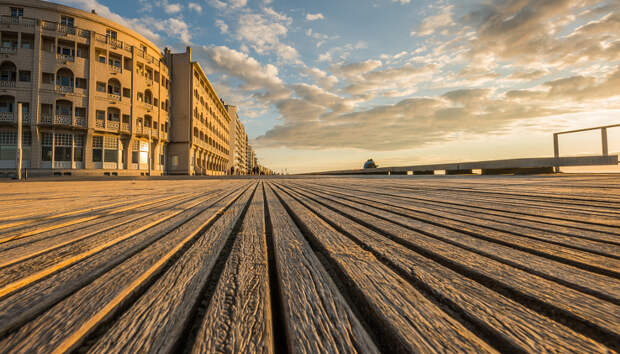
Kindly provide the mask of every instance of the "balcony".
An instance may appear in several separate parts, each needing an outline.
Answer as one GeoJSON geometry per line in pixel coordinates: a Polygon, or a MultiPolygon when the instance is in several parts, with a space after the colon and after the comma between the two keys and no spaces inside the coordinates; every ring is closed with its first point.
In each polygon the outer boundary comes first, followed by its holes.
{"type": "Polygon", "coordinates": [[[0,47],[0,54],[15,54],[17,52],[17,48],[15,47],[0,47]]]}
{"type": "Polygon", "coordinates": [[[116,121],[111,121],[109,120],[107,124],[107,129],[115,130],[119,130],[120,128],[120,122],[116,121]]]}
{"type": "Polygon", "coordinates": [[[0,16],[0,24],[3,25],[20,25],[31,28],[35,27],[35,19],[31,18],[19,17],[5,16],[7,15],[3,16],[0,16]]]}
{"type": "Polygon", "coordinates": [[[12,112],[0,112],[0,122],[14,122],[14,113],[12,112]]]}
{"type": "Polygon", "coordinates": [[[121,73],[121,69],[122,70],[120,66],[110,65],[108,65],[110,71],[112,71],[114,73],[121,73]]]}
{"type": "Polygon", "coordinates": [[[108,98],[113,100],[120,101],[121,99],[121,95],[116,93],[108,93],[107,96],[108,98]]]}
{"type": "Polygon", "coordinates": [[[96,122],[96,128],[106,129],[105,128],[105,120],[103,120],[97,119],[96,122]]]}
{"type": "Polygon", "coordinates": [[[71,115],[69,114],[56,114],[54,118],[54,124],[57,125],[61,125],[72,126],[73,120],[71,115]]]}
{"type": "Polygon", "coordinates": [[[143,106],[148,110],[150,111],[153,110],[153,105],[151,103],[143,102],[143,106]]]}
{"type": "Polygon", "coordinates": [[[42,113],[40,119],[40,123],[42,124],[51,125],[53,121],[52,115],[48,113],[42,113]]]}
{"type": "Polygon", "coordinates": [[[75,60],[75,56],[74,56],[63,54],[58,53],[56,56],[57,56],[57,60],[61,62],[74,62],[75,60]]]}
{"type": "Polygon", "coordinates": [[[15,87],[16,83],[15,81],[5,80],[0,80],[0,87],[5,88],[11,88],[15,87]]]}
{"type": "Polygon", "coordinates": [[[74,87],[72,86],[56,85],[55,87],[55,91],[58,93],[65,94],[70,93],[74,93],[74,87]]]}
{"type": "Polygon", "coordinates": [[[121,131],[125,132],[129,132],[130,130],[129,123],[121,123],[121,131]]]}
{"type": "Polygon", "coordinates": [[[83,116],[76,116],[75,119],[75,124],[73,124],[77,127],[87,128],[87,117],[83,116]]]}

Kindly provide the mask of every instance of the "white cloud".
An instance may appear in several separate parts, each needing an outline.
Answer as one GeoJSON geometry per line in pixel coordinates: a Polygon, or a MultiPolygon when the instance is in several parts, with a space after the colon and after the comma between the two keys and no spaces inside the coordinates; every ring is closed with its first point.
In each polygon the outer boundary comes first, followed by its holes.
{"type": "Polygon", "coordinates": [[[428,17],[422,22],[417,31],[412,31],[411,34],[412,36],[417,35],[423,36],[427,36],[432,34],[440,29],[448,27],[454,24],[452,16],[453,5],[446,5],[441,7],[439,13],[435,15],[428,17]]]}
{"type": "Polygon", "coordinates": [[[306,20],[311,21],[320,20],[324,19],[324,15],[320,13],[312,14],[308,13],[307,15],[306,13],[306,20]]]}
{"type": "Polygon", "coordinates": [[[202,11],[202,6],[196,3],[194,3],[190,2],[188,5],[189,9],[193,10],[198,13],[201,13],[202,11]]]}
{"type": "Polygon", "coordinates": [[[170,4],[166,3],[165,5],[164,3],[164,11],[168,14],[174,14],[179,12],[182,10],[182,6],[180,4],[176,3],[170,4]]]}
{"type": "Polygon", "coordinates": [[[224,34],[228,33],[229,29],[228,25],[222,20],[221,19],[217,19],[215,22],[216,27],[220,30],[220,32],[224,34]]]}

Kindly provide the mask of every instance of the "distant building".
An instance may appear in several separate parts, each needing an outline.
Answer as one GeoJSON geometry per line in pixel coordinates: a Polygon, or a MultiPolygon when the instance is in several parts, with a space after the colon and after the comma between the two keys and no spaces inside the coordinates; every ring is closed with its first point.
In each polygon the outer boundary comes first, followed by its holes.
{"type": "Polygon", "coordinates": [[[173,54],[167,49],[165,55],[170,64],[172,75],[172,115],[174,119],[174,123],[171,129],[169,149],[168,174],[210,175],[222,175],[226,174],[229,161],[230,147],[230,123],[231,119],[227,111],[198,62],[191,60],[191,48],[187,47],[186,53],[173,54]]]}
{"type": "Polygon", "coordinates": [[[239,119],[236,106],[224,104],[227,110],[231,119],[230,124],[230,147],[229,162],[227,168],[230,174],[237,175],[242,175],[247,174],[247,161],[246,163],[247,156],[246,152],[247,148],[247,135],[244,127],[239,119]]]}

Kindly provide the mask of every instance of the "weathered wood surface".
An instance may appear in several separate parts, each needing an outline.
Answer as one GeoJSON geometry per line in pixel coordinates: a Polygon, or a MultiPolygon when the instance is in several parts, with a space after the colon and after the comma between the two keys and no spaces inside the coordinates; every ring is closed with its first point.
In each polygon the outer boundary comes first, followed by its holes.
{"type": "Polygon", "coordinates": [[[417,177],[304,177],[257,179],[34,182],[0,184],[3,202],[0,206],[0,352],[259,352],[264,353],[309,352],[620,352],[620,175],[570,175],[564,176],[498,177],[437,176],[417,177]]]}

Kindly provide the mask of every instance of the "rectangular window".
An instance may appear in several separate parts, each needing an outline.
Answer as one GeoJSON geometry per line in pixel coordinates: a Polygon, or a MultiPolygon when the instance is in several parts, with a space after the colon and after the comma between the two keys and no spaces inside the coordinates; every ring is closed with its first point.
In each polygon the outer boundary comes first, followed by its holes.
{"type": "Polygon", "coordinates": [[[87,45],[79,44],[78,43],[77,50],[77,56],[81,58],[88,59],[89,57],[89,48],[87,45]]]}
{"type": "Polygon", "coordinates": [[[106,84],[103,82],[97,82],[96,85],[96,89],[98,92],[102,92],[105,93],[106,91],[106,84]]]}
{"type": "Polygon", "coordinates": [[[73,160],[77,162],[80,162],[84,160],[84,136],[82,135],[75,135],[74,138],[74,149],[73,160]]]}
{"type": "Polygon", "coordinates": [[[72,161],[72,134],[66,134],[56,133],[55,136],[55,146],[54,161],[72,161]]]}
{"type": "Polygon", "coordinates": [[[131,58],[124,58],[124,68],[127,70],[131,70],[132,68],[132,63],[131,58]]]}
{"type": "Polygon", "coordinates": [[[23,8],[15,7],[11,7],[11,17],[23,17],[24,15],[24,10],[23,8]]]}
{"type": "Polygon", "coordinates": [[[86,108],[82,107],[76,107],[75,110],[75,116],[78,117],[86,117],[86,108]]]}
{"type": "Polygon", "coordinates": [[[118,162],[118,140],[116,137],[112,136],[105,136],[104,139],[104,162],[118,162]]]}
{"type": "Polygon", "coordinates": [[[98,57],[98,61],[101,63],[105,64],[106,62],[106,57],[102,55],[99,55],[98,57]]]}
{"type": "Polygon", "coordinates": [[[32,49],[34,46],[34,36],[30,34],[24,33],[22,33],[21,44],[21,48],[28,49],[32,49]]]}
{"type": "Polygon", "coordinates": [[[117,39],[117,32],[113,30],[109,29],[106,29],[106,36],[112,39],[117,39]]]}
{"type": "Polygon", "coordinates": [[[52,151],[53,137],[51,133],[42,133],[41,147],[42,149],[42,161],[52,161],[52,151]]]}
{"type": "Polygon", "coordinates": [[[96,113],[96,119],[99,120],[105,120],[105,111],[99,110],[97,110],[96,113]]]}
{"type": "Polygon", "coordinates": [[[61,16],[61,25],[63,25],[69,27],[74,27],[74,19],[73,17],[65,16],[61,16]]]}
{"type": "Polygon", "coordinates": [[[102,162],[103,152],[103,136],[93,136],[92,147],[92,161],[95,162],[102,162]]]}
{"type": "Polygon", "coordinates": [[[31,82],[31,71],[24,70],[20,70],[19,73],[19,81],[24,82],[31,82]]]}
{"type": "Polygon", "coordinates": [[[83,78],[76,78],[76,82],[75,86],[76,88],[87,89],[87,79],[83,78]]]}
{"type": "Polygon", "coordinates": [[[45,84],[54,84],[54,74],[52,73],[47,73],[43,72],[42,75],[42,82],[45,84]]]}
{"type": "Polygon", "coordinates": [[[123,88],[123,97],[130,98],[131,98],[131,90],[128,88],[123,88]]]}

